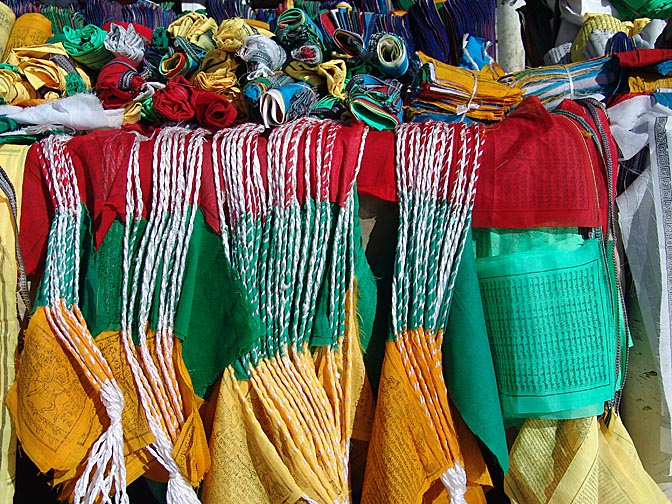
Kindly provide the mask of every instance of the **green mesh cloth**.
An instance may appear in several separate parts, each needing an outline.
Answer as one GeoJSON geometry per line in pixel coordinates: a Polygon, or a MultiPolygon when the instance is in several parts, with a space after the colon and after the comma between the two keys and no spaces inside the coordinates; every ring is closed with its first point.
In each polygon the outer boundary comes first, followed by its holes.
{"type": "MultiPolygon", "coordinates": [[[[220,375],[223,369],[231,364],[255,342],[263,332],[259,320],[251,311],[243,289],[223,255],[220,238],[205,222],[202,212],[198,210],[187,256],[184,281],[175,319],[175,333],[182,341],[183,358],[197,394],[203,396],[208,388],[220,375]]],[[[121,311],[122,259],[124,224],[118,220],[114,222],[105,236],[98,250],[94,250],[93,240],[89,231],[90,221],[87,214],[82,226],[85,230],[82,242],[82,271],[80,308],[94,337],[103,331],[120,329],[121,311]]],[[[152,318],[152,327],[156,328],[156,312],[152,318]]],[[[160,285],[157,285],[155,298],[158,298],[160,285]]]]}
{"type": "Polygon", "coordinates": [[[634,20],[636,18],[644,18],[668,19],[672,14],[672,1],[668,0],[611,0],[612,5],[615,7],[624,19],[634,20]]]}
{"type": "Polygon", "coordinates": [[[602,414],[604,402],[613,399],[617,383],[616,356],[622,315],[615,305],[610,271],[605,262],[607,251],[599,239],[583,240],[568,230],[498,231],[489,232],[484,230],[477,235],[477,271],[498,383],[504,419],[528,417],[569,418],[602,414]],[[482,255],[488,249],[496,254],[490,257],[482,255]]]}
{"type": "Polygon", "coordinates": [[[107,33],[101,28],[95,25],[90,24],[81,29],[75,29],[68,26],[63,27],[63,33],[65,37],[63,44],[68,55],[80,63],[93,70],[99,70],[109,61],[114,57],[105,47],[104,43],[107,33]]]}

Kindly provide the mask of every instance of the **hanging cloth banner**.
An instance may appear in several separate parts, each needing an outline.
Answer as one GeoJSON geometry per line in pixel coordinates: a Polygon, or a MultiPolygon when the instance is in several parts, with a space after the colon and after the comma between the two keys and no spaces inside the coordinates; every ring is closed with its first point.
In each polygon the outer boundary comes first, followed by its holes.
{"type": "Polygon", "coordinates": [[[472,434],[458,431],[461,421],[457,419],[449,402],[441,366],[441,347],[448,316],[456,274],[468,232],[483,139],[480,127],[469,127],[461,123],[449,124],[429,121],[421,124],[405,124],[397,131],[396,164],[400,211],[399,239],[397,247],[392,298],[392,333],[386,345],[375,416],[365,475],[362,502],[366,504],[389,502],[415,504],[429,491],[447,496],[452,504],[484,501],[482,486],[492,483],[472,434]]]}

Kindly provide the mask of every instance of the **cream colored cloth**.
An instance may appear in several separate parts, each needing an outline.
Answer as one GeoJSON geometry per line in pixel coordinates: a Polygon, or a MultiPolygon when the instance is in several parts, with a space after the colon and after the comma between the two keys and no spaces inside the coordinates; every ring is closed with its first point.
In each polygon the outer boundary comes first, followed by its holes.
{"type": "MultiPolygon", "coordinates": [[[[0,291],[2,296],[0,303],[0,389],[2,393],[3,402],[0,408],[0,502],[13,503],[16,448],[16,434],[13,427],[8,409],[4,404],[4,400],[15,376],[15,354],[19,331],[19,322],[17,316],[16,288],[17,284],[17,267],[15,251],[15,230],[10,217],[11,209],[7,195],[0,191],[0,291]]],[[[22,193],[23,170],[29,146],[5,145],[0,147],[0,164],[7,174],[14,187],[17,206],[17,221],[19,223],[22,193]]]]}
{"type": "Polygon", "coordinates": [[[631,439],[618,416],[613,414],[608,426],[594,417],[572,420],[550,420],[528,419],[523,426],[512,448],[510,456],[510,468],[504,483],[505,491],[513,504],[608,504],[641,503],[653,504],[669,502],[661,490],[643,468],[631,439]]]}

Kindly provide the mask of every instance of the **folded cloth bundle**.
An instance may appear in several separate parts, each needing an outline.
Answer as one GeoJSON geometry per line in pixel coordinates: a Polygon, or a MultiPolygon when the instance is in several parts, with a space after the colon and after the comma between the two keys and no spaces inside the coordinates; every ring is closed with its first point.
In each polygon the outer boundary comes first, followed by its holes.
{"type": "Polygon", "coordinates": [[[213,130],[218,130],[230,126],[236,119],[237,112],[234,106],[222,95],[209,91],[194,90],[192,93],[192,102],[195,112],[195,119],[203,127],[213,130]]]}
{"type": "Polygon", "coordinates": [[[90,24],[81,29],[74,29],[67,26],[63,28],[65,39],[63,43],[68,55],[78,62],[93,70],[100,70],[114,56],[105,48],[105,41],[107,34],[103,29],[93,24],[90,24]]]}
{"type": "Polygon", "coordinates": [[[222,49],[228,52],[235,52],[242,47],[246,37],[255,34],[261,34],[272,38],[273,33],[263,28],[251,25],[241,18],[231,18],[222,21],[213,38],[217,48],[222,49]]]}
{"type": "Polygon", "coordinates": [[[134,26],[130,23],[127,28],[112,22],[104,43],[106,49],[115,56],[121,56],[131,61],[136,66],[140,64],[143,58],[145,50],[145,41],[141,35],[136,32],[134,26]]]}
{"type": "Polygon", "coordinates": [[[287,73],[278,72],[271,75],[256,78],[247,82],[243,88],[242,93],[244,98],[249,104],[251,108],[256,108],[263,94],[267,92],[268,90],[296,82],[287,73]]]}
{"type": "Polygon", "coordinates": [[[182,37],[206,50],[214,49],[215,45],[213,40],[213,36],[217,30],[217,24],[215,20],[201,13],[192,11],[181,16],[168,26],[167,33],[174,37],[182,37]]]}
{"type": "Polygon", "coordinates": [[[402,123],[403,107],[400,83],[393,79],[382,80],[374,76],[363,74],[359,74],[352,77],[347,86],[347,102],[351,111],[354,116],[376,130],[390,130],[402,123]]]}
{"type": "Polygon", "coordinates": [[[105,108],[118,108],[123,107],[136,98],[145,82],[144,78],[138,73],[136,66],[132,60],[120,56],[115,58],[103,67],[98,76],[96,83],[96,91],[105,108]]]}
{"type": "Polygon", "coordinates": [[[248,79],[254,79],[261,76],[266,76],[281,69],[285,63],[286,59],[286,54],[283,48],[278,45],[275,40],[260,34],[256,34],[245,37],[241,48],[235,53],[247,63],[248,79]]]}
{"type": "Polygon", "coordinates": [[[315,64],[323,61],[325,49],[323,37],[320,30],[317,26],[303,10],[296,8],[285,10],[278,18],[275,33],[280,43],[285,47],[292,51],[293,56],[306,57],[308,62],[315,64]]]}
{"type": "Polygon", "coordinates": [[[345,85],[347,74],[347,70],[345,61],[340,59],[333,59],[313,66],[300,61],[292,61],[285,69],[285,73],[297,80],[303,81],[315,86],[326,86],[326,91],[332,96],[339,99],[346,99],[345,85]]]}
{"type": "Polygon", "coordinates": [[[516,85],[509,86],[496,80],[486,67],[483,71],[477,72],[445,64],[418,51],[419,58],[423,64],[415,90],[411,95],[410,106],[413,112],[430,111],[437,111],[466,116],[473,119],[493,121],[502,120],[509,110],[522,100],[522,90],[516,85]]]}
{"type": "Polygon", "coordinates": [[[182,37],[179,36],[174,38],[174,44],[162,58],[159,66],[159,70],[162,76],[166,78],[171,78],[177,75],[190,76],[198,69],[205,56],[205,50],[182,37]]]}
{"type": "Polygon", "coordinates": [[[501,79],[501,82],[517,86],[523,89],[524,96],[538,96],[544,106],[550,110],[557,106],[564,98],[577,99],[593,96],[599,98],[610,95],[616,87],[620,79],[620,69],[617,61],[609,57],[604,57],[570,64],[527,69],[512,74],[501,79]]]}
{"type": "Polygon", "coordinates": [[[169,81],[165,87],[156,91],[152,97],[152,101],[155,111],[167,120],[179,122],[191,120],[195,116],[195,111],[192,105],[193,86],[183,76],[177,76],[169,81]]]}
{"type": "Polygon", "coordinates": [[[380,32],[373,35],[369,42],[369,50],[373,60],[377,67],[387,76],[396,78],[406,73],[408,69],[409,63],[408,55],[405,42],[402,38],[395,34],[391,33],[382,33],[380,32]]]}
{"type": "Polygon", "coordinates": [[[313,87],[306,83],[301,82],[297,82],[268,90],[261,96],[259,105],[261,115],[263,122],[267,127],[280,125],[293,120],[307,115],[318,98],[318,94],[313,87]]]}

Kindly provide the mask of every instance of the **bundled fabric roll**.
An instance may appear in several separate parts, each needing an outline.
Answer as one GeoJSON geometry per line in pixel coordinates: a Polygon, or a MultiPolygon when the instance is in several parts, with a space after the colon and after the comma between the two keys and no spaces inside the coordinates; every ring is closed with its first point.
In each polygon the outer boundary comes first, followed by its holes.
{"type": "Polygon", "coordinates": [[[347,102],[351,112],[357,118],[376,130],[392,130],[402,122],[403,111],[401,91],[401,84],[393,79],[382,80],[370,75],[361,74],[351,77],[346,90],[347,94],[347,102]]]}
{"type": "Polygon", "coordinates": [[[537,96],[547,109],[552,110],[565,98],[574,99],[592,97],[603,99],[611,95],[617,87],[620,77],[620,69],[616,58],[604,57],[570,64],[527,69],[503,77],[500,81],[523,89],[524,97],[537,96]]]}
{"type": "Polygon", "coordinates": [[[285,51],[272,39],[259,34],[247,36],[244,40],[242,47],[236,53],[240,58],[246,62],[248,71],[247,78],[252,80],[258,77],[265,77],[274,72],[281,70],[284,65],[286,60],[286,56],[285,51]]]}
{"type": "Polygon", "coordinates": [[[491,483],[481,455],[469,432],[461,432],[450,405],[441,367],[441,348],[448,317],[456,274],[468,233],[483,140],[481,127],[428,121],[421,124],[404,124],[397,130],[396,149],[397,190],[400,198],[400,219],[392,288],[392,331],[386,344],[374,423],[366,468],[362,502],[366,504],[383,502],[420,503],[431,488],[432,496],[444,495],[452,504],[483,501],[484,495],[479,485],[491,483]]]}
{"type": "Polygon", "coordinates": [[[169,121],[188,121],[194,117],[195,112],[191,102],[193,86],[185,79],[181,75],[170,80],[166,86],[156,91],[151,98],[156,112],[169,121]]]}
{"type": "Polygon", "coordinates": [[[100,70],[113,56],[105,47],[106,32],[96,25],[90,24],[79,30],[68,27],[64,27],[64,34],[65,38],[63,44],[69,56],[78,62],[93,70],[100,70]]]}
{"type": "Polygon", "coordinates": [[[243,45],[246,37],[256,34],[261,34],[270,37],[274,34],[267,30],[252,26],[243,19],[239,18],[230,18],[222,21],[213,38],[217,48],[222,49],[228,52],[234,52],[240,49],[243,45]]]}
{"type": "Polygon", "coordinates": [[[201,91],[195,90],[192,94],[192,103],[194,107],[196,121],[203,127],[213,130],[218,130],[229,126],[235,121],[237,113],[233,105],[222,95],[209,91],[201,91]]]}
{"type": "Polygon", "coordinates": [[[409,107],[412,114],[424,111],[442,111],[458,115],[465,115],[470,118],[481,120],[497,121],[503,119],[510,109],[519,103],[522,99],[522,90],[516,85],[508,86],[494,79],[492,75],[486,71],[477,72],[460,68],[445,64],[422,53],[417,52],[423,65],[416,84],[410,95],[410,103],[409,107]]]}
{"type": "Polygon", "coordinates": [[[174,37],[182,37],[205,50],[209,50],[214,48],[213,36],[218,27],[216,21],[202,13],[191,11],[181,16],[168,26],[167,30],[168,34],[174,37]]]}
{"type": "Polygon", "coordinates": [[[145,82],[141,75],[138,73],[137,68],[133,61],[123,57],[116,57],[104,66],[98,76],[96,83],[96,90],[99,97],[103,104],[107,108],[118,108],[123,107],[133,100],[140,92],[145,82]]]}
{"type": "Polygon", "coordinates": [[[145,42],[141,35],[136,32],[133,24],[129,24],[127,28],[112,22],[104,43],[106,49],[116,57],[120,56],[128,59],[136,66],[140,64],[143,58],[145,49],[145,42]]]}
{"type": "Polygon", "coordinates": [[[280,125],[307,115],[318,98],[317,92],[308,84],[301,82],[295,82],[267,90],[261,97],[259,103],[260,114],[263,122],[267,127],[280,125]]]}
{"type": "Polygon", "coordinates": [[[315,65],[309,65],[300,61],[293,61],[285,67],[285,73],[297,80],[306,82],[313,86],[319,86],[325,89],[329,95],[339,99],[346,99],[345,87],[347,76],[346,62],[338,58],[315,65]]]}
{"type": "Polygon", "coordinates": [[[318,27],[303,10],[295,8],[284,11],[278,18],[276,26],[275,33],[280,43],[285,47],[292,51],[292,54],[295,58],[303,52],[311,56],[304,56],[308,59],[299,58],[311,64],[317,64],[322,62],[326,56],[322,32],[318,27]]]}
{"type": "Polygon", "coordinates": [[[409,63],[406,45],[402,38],[392,33],[377,33],[372,36],[369,45],[375,63],[382,72],[386,75],[397,78],[405,74],[408,69],[409,63]]]}

